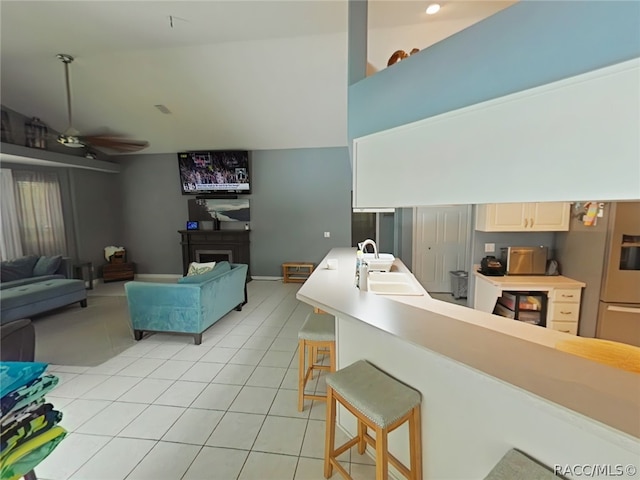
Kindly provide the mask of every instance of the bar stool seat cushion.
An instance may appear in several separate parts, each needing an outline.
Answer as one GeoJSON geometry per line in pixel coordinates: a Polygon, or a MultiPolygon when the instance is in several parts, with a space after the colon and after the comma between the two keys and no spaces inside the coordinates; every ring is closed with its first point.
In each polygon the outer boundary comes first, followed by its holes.
{"type": "Polygon", "coordinates": [[[388,375],[364,360],[360,360],[327,376],[326,383],[354,407],[359,412],[379,427],[385,428],[401,418],[421,402],[421,394],[417,391],[388,375]]]}
{"type": "Polygon", "coordinates": [[[334,317],[329,315],[315,313],[311,312],[307,317],[304,323],[298,333],[298,338],[301,339],[313,341],[335,341],[335,326],[334,317]]]}

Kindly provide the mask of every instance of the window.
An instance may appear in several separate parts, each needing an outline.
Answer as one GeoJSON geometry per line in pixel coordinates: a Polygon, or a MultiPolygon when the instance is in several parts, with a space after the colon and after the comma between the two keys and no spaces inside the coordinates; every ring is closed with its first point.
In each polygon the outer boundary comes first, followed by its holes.
{"type": "Polygon", "coordinates": [[[41,255],[67,254],[67,244],[66,240],[59,180],[57,174],[51,172],[17,171],[13,172],[16,209],[23,252],[26,256],[30,254],[41,255]]]}

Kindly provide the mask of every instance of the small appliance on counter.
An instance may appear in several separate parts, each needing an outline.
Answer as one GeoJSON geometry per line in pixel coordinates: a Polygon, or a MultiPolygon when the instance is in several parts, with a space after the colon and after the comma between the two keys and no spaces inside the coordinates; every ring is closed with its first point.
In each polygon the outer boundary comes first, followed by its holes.
{"type": "Polygon", "coordinates": [[[478,273],[488,276],[505,276],[505,266],[503,262],[499,259],[494,256],[485,256],[481,261],[481,267],[478,273]]]}
{"type": "Polygon", "coordinates": [[[504,266],[506,275],[545,275],[547,265],[548,247],[542,246],[537,247],[511,247],[501,248],[501,259],[504,266]]]}

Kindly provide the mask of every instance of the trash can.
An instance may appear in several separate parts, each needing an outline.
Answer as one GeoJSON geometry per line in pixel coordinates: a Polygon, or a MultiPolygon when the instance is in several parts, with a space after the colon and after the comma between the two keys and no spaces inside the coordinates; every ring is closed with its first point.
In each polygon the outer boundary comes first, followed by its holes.
{"type": "Polygon", "coordinates": [[[468,272],[459,270],[460,271],[450,271],[451,280],[451,284],[452,294],[455,299],[467,298],[468,284],[468,272]]]}

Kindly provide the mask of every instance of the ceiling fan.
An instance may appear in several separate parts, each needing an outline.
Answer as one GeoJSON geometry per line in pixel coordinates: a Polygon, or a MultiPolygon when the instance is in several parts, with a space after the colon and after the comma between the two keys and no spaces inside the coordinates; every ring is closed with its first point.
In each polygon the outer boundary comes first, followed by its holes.
{"type": "Polygon", "coordinates": [[[57,54],[56,57],[64,63],[68,118],[68,128],[62,133],[57,136],[56,140],[63,145],[72,148],[77,148],[90,147],[103,148],[119,152],[135,152],[143,149],[149,146],[149,142],[142,140],[136,140],[112,133],[106,134],[95,134],[79,135],[80,132],[73,128],[72,119],[71,97],[69,73],[69,66],[74,60],[73,56],[66,54],[57,54]]]}

